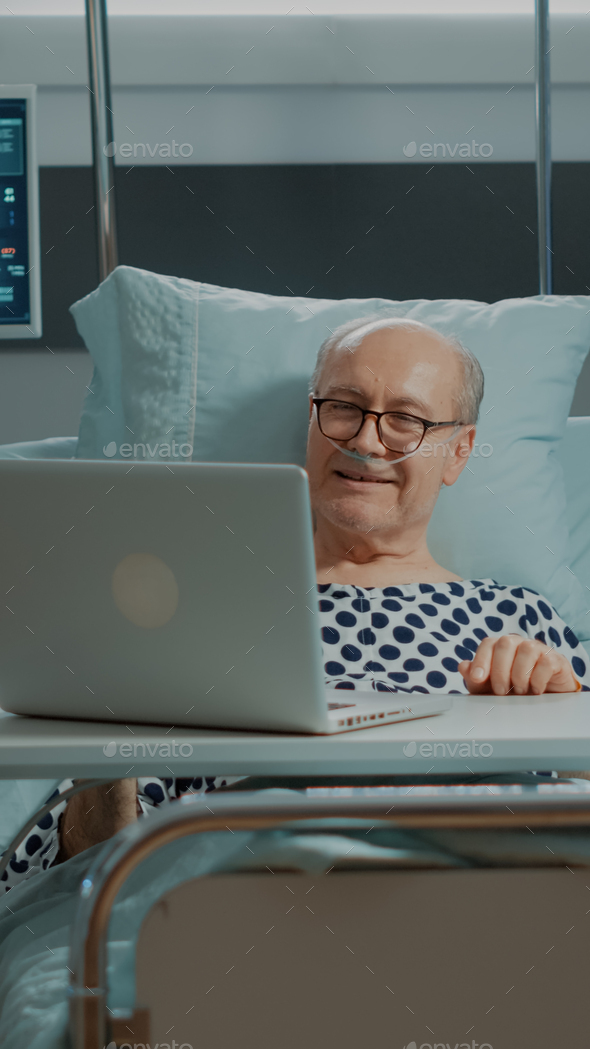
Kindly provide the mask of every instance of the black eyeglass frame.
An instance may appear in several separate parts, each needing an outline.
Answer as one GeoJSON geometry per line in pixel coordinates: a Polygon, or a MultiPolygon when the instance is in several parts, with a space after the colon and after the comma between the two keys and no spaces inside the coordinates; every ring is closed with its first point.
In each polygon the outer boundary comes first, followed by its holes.
{"type": "Polygon", "coordinates": [[[420,447],[428,430],[444,426],[453,426],[458,427],[464,424],[459,420],[454,420],[437,422],[425,419],[412,414],[397,411],[379,412],[369,409],[364,409],[354,403],[331,398],[312,398],[312,402],[316,407],[318,426],[322,435],[327,437],[322,428],[320,418],[320,411],[322,404],[329,402],[348,405],[355,408],[363,414],[357,431],[348,438],[328,438],[332,440],[339,440],[345,443],[358,435],[363,428],[367,415],[376,418],[378,435],[381,442],[388,451],[400,451],[397,449],[390,449],[384,442],[381,431],[381,418],[386,415],[400,415],[421,423],[423,427],[423,434],[414,452],[420,447]]]}

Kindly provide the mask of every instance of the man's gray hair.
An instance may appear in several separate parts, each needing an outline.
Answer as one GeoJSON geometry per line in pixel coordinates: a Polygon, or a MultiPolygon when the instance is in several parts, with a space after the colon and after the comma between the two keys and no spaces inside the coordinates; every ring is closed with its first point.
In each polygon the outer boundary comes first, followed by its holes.
{"type": "Polygon", "coordinates": [[[463,384],[456,396],[456,411],[458,420],[465,424],[477,422],[480,406],[484,391],[484,378],[481,366],[474,354],[462,344],[458,338],[451,334],[442,334],[426,324],[409,318],[385,317],[381,316],[377,317],[355,319],[342,324],[323,342],[318,352],[315,368],[310,381],[310,394],[317,395],[320,376],[327,357],[332,350],[348,349],[352,351],[361,344],[364,338],[376,331],[399,328],[410,332],[421,331],[434,336],[456,353],[460,359],[463,367],[463,384]]]}

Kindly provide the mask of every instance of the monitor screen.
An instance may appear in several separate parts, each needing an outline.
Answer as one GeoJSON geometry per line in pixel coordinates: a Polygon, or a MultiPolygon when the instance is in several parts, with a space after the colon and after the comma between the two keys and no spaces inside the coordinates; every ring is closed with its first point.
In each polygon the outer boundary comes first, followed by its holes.
{"type": "Polygon", "coordinates": [[[39,240],[37,171],[32,124],[33,118],[31,88],[15,86],[14,97],[6,97],[7,87],[0,88],[0,338],[32,338],[41,334],[39,271],[39,240]]]}

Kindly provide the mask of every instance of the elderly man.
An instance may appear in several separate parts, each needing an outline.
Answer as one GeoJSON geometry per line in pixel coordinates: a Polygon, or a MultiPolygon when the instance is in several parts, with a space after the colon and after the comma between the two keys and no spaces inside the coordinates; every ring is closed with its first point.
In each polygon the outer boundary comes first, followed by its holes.
{"type": "Polygon", "coordinates": [[[524,587],[500,585],[492,580],[463,580],[435,562],[427,547],[427,527],[441,487],[456,482],[472,449],[484,378],[477,359],[458,343],[415,321],[381,319],[371,322],[355,321],[341,327],[322,345],[312,383],[307,463],[314,517],[317,576],[321,598],[326,673],[329,684],[342,688],[367,687],[369,677],[377,686],[405,691],[490,692],[498,695],[574,691],[583,687],[587,661],[576,637],[544,599],[524,587]]]}
{"type": "MultiPolygon", "coordinates": [[[[576,637],[546,600],[527,588],[499,584],[493,580],[464,580],[435,562],[427,547],[427,528],[441,485],[452,485],[462,473],[473,445],[478,411],[483,393],[483,376],[476,358],[457,342],[416,321],[383,318],[350,322],[338,329],[321,347],[312,381],[307,459],[314,523],[318,587],[327,685],[338,689],[369,688],[409,692],[488,692],[500,695],[588,690],[586,658],[576,637]]],[[[112,835],[150,805],[157,805],[183,793],[212,790],[228,781],[198,777],[192,780],[126,780],[73,797],[62,816],[58,858],[65,859],[112,835]]],[[[23,844],[23,855],[44,854],[43,866],[50,865],[59,845],[55,828],[42,835],[36,827],[34,850],[23,844]]],[[[6,885],[13,885],[20,876],[11,864],[6,885]]]]}

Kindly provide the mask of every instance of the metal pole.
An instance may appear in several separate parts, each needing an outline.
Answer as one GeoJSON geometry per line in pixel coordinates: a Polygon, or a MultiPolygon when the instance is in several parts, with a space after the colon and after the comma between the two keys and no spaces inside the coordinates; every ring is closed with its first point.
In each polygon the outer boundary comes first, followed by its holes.
{"type": "Polygon", "coordinates": [[[95,201],[98,247],[99,280],[103,281],[117,265],[117,248],[114,179],[114,158],[115,148],[113,129],[109,66],[106,0],[86,0],[86,15],[89,79],[95,191],[95,201]]]}
{"type": "Polygon", "coordinates": [[[539,294],[552,294],[551,205],[551,150],[550,83],[549,0],[535,0],[535,60],[536,82],[536,158],[539,258],[539,294]]]}

